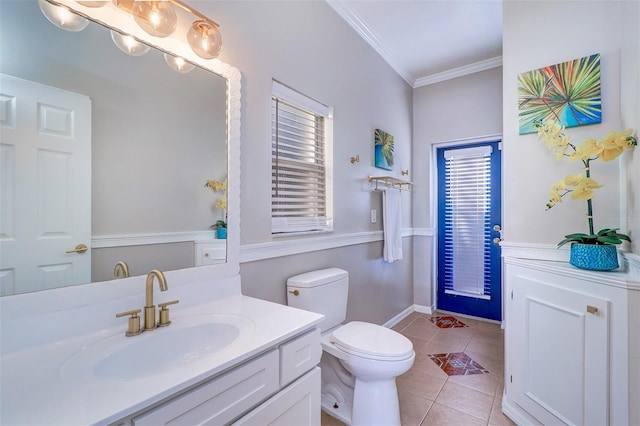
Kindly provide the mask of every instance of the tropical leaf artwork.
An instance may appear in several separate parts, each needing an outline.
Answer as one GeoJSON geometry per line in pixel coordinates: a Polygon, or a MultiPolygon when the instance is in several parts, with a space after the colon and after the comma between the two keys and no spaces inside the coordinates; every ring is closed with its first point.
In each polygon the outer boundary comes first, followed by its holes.
{"type": "Polygon", "coordinates": [[[536,133],[535,123],[549,119],[556,119],[562,126],[571,127],[598,123],[602,122],[601,107],[600,62],[600,53],[589,56],[523,73],[518,76],[518,86],[519,134],[536,133]]]}
{"type": "Polygon", "coordinates": [[[375,134],[375,167],[389,170],[393,170],[394,158],[394,137],[390,134],[379,129],[375,129],[375,134]]]}

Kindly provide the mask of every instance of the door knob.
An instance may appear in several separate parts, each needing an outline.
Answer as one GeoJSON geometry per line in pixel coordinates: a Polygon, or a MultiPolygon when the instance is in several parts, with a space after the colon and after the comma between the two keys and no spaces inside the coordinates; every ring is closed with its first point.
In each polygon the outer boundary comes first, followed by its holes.
{"type": "Polygon", "coordinates": [[[497,224],[493,226],[493,230],[496,231],[501,231],[501,226],[497,224]]]}
{"type": "Polygon", "coordinates": [[[502,240],[501,238],[497,237],[493,239],[493,243],[496,244],[498,244],[499,245],[502,240]]]}
{"type": "Polygon", "coordinates": [[[84,244],[79,244],[74,248],[76,249],[66,251],[66,253],[83,253],[87,251],[88,251],[88,247],[84,244]]]}

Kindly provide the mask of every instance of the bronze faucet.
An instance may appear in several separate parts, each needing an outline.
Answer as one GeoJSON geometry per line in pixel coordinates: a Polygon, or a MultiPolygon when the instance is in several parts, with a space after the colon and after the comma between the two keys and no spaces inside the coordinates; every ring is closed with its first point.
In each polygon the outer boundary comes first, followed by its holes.
{"type": "Polygon", "coordinates": [[[152,270],[148,275],[146,281],[146,301],[144,309],[144,330],[154,330],[156,327],[155,314],[155,306],[153,300],[153,286],[154,278],[157,278],[158,283],[161,291],[166,291],[168,288],[164,274],[158,270],[152,270]]]}
{"type": "Polygon", "coordinates": [[[114,275],[115,277],[119,277],[121,272],[124,279],[130,277],[129,269],[127,263],[124,261],[119,261],[115,266],[114,271],[114,275]]]}

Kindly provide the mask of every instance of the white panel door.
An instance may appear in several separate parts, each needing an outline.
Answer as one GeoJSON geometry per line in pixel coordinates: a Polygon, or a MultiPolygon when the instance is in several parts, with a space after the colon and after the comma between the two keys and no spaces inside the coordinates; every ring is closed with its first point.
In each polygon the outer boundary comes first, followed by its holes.
{"type": "Polygon", "coordinates": [[[91,100],[85,96],[6,75],[0,74],[0,289],[2,295],[33,291],[90,282],[91,278],[91,248],[83,253],[66,253],[80,244],[90,246],[91,240],[91,100]]]}
{"type": "Polygon", "coordinates": [[[509,317],[511,329],[509,333],[514,353],[511,370],[508,374],[509,388],[515,402],[544,424],[595,425],[607,425],[609,417],[609,365],[608,358],[609,336],[609,301],[558,287],[522,276],[516,276],[513,286],[513,300],[510,307],[513,313],[509,317]]]}

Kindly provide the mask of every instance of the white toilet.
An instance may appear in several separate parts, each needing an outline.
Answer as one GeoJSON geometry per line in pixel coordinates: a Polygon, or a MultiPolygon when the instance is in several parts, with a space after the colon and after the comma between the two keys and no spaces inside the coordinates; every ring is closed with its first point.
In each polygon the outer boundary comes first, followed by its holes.
{"type": "Polygon", "coordinates": [[[348,271],[336,268],[330,268],[306,273],[289,278],[287,282],[287,305],[326,315],[321,325],[323,354],[321,362],[322,390],[322,408],[331,415],[348,424],[357,426],[390,425],[401,425],[395,378],[409,370],[416,358],[411,341],[393,330],[370,323],[355,321],[342,325],[346,315],[348,292],[348,271]]]}

